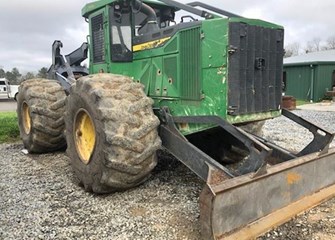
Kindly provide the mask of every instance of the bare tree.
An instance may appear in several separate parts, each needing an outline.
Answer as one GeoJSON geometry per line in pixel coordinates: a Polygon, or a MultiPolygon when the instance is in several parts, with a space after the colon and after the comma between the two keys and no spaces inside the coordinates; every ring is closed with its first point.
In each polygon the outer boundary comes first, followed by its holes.
{"type": "Polygon", "coordinates": [[[324,49],[327,50],[331,49],[335,49],[335,35],[330,37],[327,39],[327,44],[324,49]]]}
{"type": "Polygon", "coordinates": [[[306,53],[312,52],[316,52],[321,50],[321,44],[320,46],[321,40],[320,38],[315,38],[312,40],[307,42],[307,45],[304,50],[305,50],[306,53]]]}
{"type": "Polygon", "coordinates": [[[294,42],[294,43],[289,44],[285,46],[285,53],[284,58],[290,57],[293,56],[299,55],[300,49],[300,44],[298,42],[294,42]]]}

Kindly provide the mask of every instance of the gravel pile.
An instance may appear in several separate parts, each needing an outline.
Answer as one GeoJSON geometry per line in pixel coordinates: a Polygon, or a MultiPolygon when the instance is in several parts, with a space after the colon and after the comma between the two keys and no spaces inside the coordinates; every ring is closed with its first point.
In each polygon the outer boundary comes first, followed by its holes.
{"type": "MultiPolygon", "coordinates": [[[[26,155],[21,152],[24,146],[20,143],[0,145],[0,239],[170,239],[200,239],[198,199],[203,183],[189,170],[166,153],[160,152],[159,157],[159,164],[148,181],[139,187],[125,192],[99,196],[84,191],[79,185],[69,165],[66,155],[62,152],[42,155],[26,155]]],[[[275,230],[264,235],[261,239],[334,239],[335,235],[334,225],[335,221],[335,200],[331,200],[317,208],[305,213],[275,230]]],[[[278,118],[265,123],[263,134],[281,145],[289,141],[287,146],[297,148],[306,143],[306,131],[297,131],[296,126],[289,124],[282,118],[278,118]]],[[[335,132],[335,122],[334,113],[297,111],[298,114],[311,120],[331,131],[335,132]]]]}
{"type": "Polygon", "coordinates": [[[199,232],[198,219],[199,215],[197,199],[202,185],[195,175],[189,171],[183,166],[174,160],[167,165],[168,159],[163,159],[154,172],[152,178],[140,187],[124,192],[106,195],[96,195],[86,192],[77,184],[77,180],[73,174],[67,158],[64,153],[59,153],[40,155],[24,155],[21,151],[23,147],[21,144],[2,144],[0,148],[0,239],[123,239],[199,239],[199,232]]]}
{"type": "MultiPolygon", "coordinates": [[[[313,135],[306,129],[284,117],[281,117],[266,121],[263,129],[263,136],[267,139],[274,142],[279,145],[290,150],[294,151],[298,151],[302,149],[313,139],[313,135]]],[[[298,110],[293,112],[298,115],[307,120],[312,122],[318,126],[331,133],[335,133],[335,112],[322,112],[310,111],[298,110]]],[[[335,139],[331,145],[331,146],[335,146],[335,139]]]]}

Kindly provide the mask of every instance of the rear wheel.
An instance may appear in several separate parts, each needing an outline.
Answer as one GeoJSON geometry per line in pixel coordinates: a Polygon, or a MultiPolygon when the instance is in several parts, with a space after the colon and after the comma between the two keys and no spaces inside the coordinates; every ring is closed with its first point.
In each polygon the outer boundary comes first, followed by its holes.
{"type": "Polygon", "coordinates": [[[56,81],[44,79],[33,79],[22,82],[20,86],[20,90],[17,96],[17,111],[20,133],[25,148],[31,153],[42,153],[54,151],[65,147],[66,143],[64,137],[64,117],[66,96],[64,90],[56,81]]]}
{"type": "Polygon", "coordinates": [[[145,95],[142,84],[132,82],[130,78],[118,75],[108,74],[96,74],[80,78],[72,88],[67,101],[65,119],[68,145],[67,152],[76,175],[87,190],[99,193],[104,193],[127,189],[138,185],[147,179],[156,164],[156,150],[160,148],[161,142],[157,132],[159,121],[153,113],[152,108],[153,101],[145,95]]]}

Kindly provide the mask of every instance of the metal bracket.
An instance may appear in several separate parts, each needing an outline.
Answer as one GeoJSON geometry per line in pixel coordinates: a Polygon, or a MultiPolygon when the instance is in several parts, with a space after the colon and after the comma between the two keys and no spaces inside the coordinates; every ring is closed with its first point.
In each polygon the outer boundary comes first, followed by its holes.
{"type": "Polygon", "coordinates": [[[194,7],[200,7],[205,9],[219,14],[230,18],[234,17],[238,18],[242,18],[242,17],[236,14],[220,9],[209,5],[201,2],[196,1],[196,2],[187,3],[187,5],[194,7]]]}
{"type": "Polygon", "coordinates": [[[331,143],[334,138],[334,134],[330,133],[326,130],[316,125],[289,111],[285,109],[282,109],[282,115],[283,115],[293,121],[307,129],[313,134],[314,138],[306,147],[297,154],[298,157],[306,155],[311,153],[318,152],[321,154],[327,153],[329,148],[330,143],[331,143]]]}
{"type": "Polygon", "coordinates": [[[167,108],[161,109],[159,114],[162,122],[160,129],[160,135],[164,146],[176,157],[199,176],[199,177],[208,182],[209,170],[208,165],[230,177],[241,175],[248,173],[255,172],[262,167],[264,173],[266,170],[267,160],[271,154],[272,150],[252,136],[246,132],[230,124],[221,118],[216,116],[206,116],[184,117],[172,117],[167,108]],[[234,172],[229,170],[195,146],[190,143],[180,132],[176,127],[174,123],[186,123],[209,124],[213,124],[222,128],[245,146],[249,151],[249,155],[234,172]]]}
{"type": "Polygon", "coordinates": [[[229,133],[235,138],[242,142],[249,151],[249,156],[241,165],[237,170],[234,175],[242,175],[248,173],[257,171],[267,160],[271,154],[272,150],[245,131],[234,126],[221,118],[217,116],[196,116],[192,117],[188,116],[189,117],[173,117],[173,121],[176,123],[186,123],[209,124],[214,124],[222,128],[229,133]]]}
{"type": "Polygon", "coordinates": [[[168,109],[160,109],[160,115],[162,123],[159,130],[162,141],[164,147],[168,149],[170,153],[178,159],[185,165],[190,169],[204,181],[208,183],[212,183],[213,173],[214,171],[216,177],[220,178],[220,180],[224,179],[228,179],[234,177],[229,170],[203,152],[198,148],[190,143],[179,131],[174,124],[172,116],[169,113],[168,109]]]}
{"type": "Polygon", "coordinates": [[[207,19],[210,19],[214,18],[214,15],[209,12],[202,10],[196,8],[190,5],[183,4],[173,0],[158,0],[161,2],[166,4],[166,5],[175,7],[189,12],[196,15],[207,19]]]}

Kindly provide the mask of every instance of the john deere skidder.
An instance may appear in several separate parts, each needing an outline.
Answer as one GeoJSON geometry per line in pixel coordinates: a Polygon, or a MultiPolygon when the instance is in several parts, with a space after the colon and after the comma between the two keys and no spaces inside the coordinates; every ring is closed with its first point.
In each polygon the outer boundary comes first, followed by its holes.
{"type": "Polygon", "coordinates": [[[202,233],[205,239],[231,238],[236,239],[251,238],[334,195],[335,169],[335,150],[328,147],[334,135],[281,108],[281,96],[284,29],[280,26],[260,20],[247,19],[197,1],[186,5],[170,0],[103,0],[86,4],[81,13],[90,25],[89,42],[64,58],[60,53],[61,41],[55,41],[53,45],[53,63],[49,70],[49,79],[37,79],[25,81],[21,86],[18,98],[18,111],[20,131],[24,145],[30,153],[41,153],[66,148],[75,173],[86,190],[101,193],[123,190],[140,184],[145,181],[156,164],[156,150],[163,146],[205,182],[205,186],[200,198],[200,205],[202,233]],[[262,138],[244,130],[238,126],[276,117],[282,114],[313,133],[315,139],[300,152],[290,152],[262,138]],[[90,54],[89,69],[80,65],[90,54]]]}

